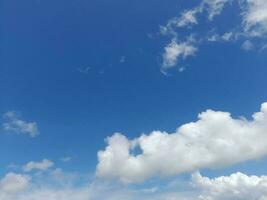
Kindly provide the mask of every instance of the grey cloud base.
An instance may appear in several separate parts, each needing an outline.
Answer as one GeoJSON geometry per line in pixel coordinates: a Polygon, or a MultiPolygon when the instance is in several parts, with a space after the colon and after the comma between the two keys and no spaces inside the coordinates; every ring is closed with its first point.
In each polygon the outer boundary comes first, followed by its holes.
{"type": "Polygon", "coordinates": [[[240,118],[236,119],[232,118],[230,113],[210,110],[200,113],[196,122],[190,122],[179,127],[175,133],[167,134],[169,133],[158,131],[154,131],[148,135],[143,135],[133,140],[128,139],[120,133],[117,133],[107,139],[107,147],[102,151],[98,151],[98,162],[96,174],[100,177],[113,178],[129,183],[134,182],[141,182],[155,176],[168,176],[175,175],[186,172],[192,172],[204,168],[214,168],[223,167],[250,160],[259,159],[267,154],[267,103],[262,103],[260,112],[254,113],[251,120],[240,118]],[[130,152],[138,146],[142,151],[138,156],[130,152]]]}

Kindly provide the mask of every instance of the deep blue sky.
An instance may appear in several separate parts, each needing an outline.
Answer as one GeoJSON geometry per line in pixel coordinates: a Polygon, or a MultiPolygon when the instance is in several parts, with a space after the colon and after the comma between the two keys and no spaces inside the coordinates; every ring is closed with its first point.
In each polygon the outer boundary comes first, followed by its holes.
{"type": "MultiPolygon", "coordinates": [[[[104,139],[116,132],[122,132],[130,138],[155,130],[173,131],[181,124],[196,120],[197,114],[209,108],[217,110],[229,111],[235,116],[243,115],[249,117],[267,98],[266,87],[267,83],[266,74],[267,51],[241,51],[239,42],[211,45],[203,45],[196,56],[187,61],[188,69],[182,73],[175,73],[165,76],[160,71],[162,49],[168,42],[168,38],[159,35],[159,26],[165,24],[172,16],[177,16],[178,12],[193,5],[185,0],[177,1],[148,0],[144,1],[77,0],[73,1],[57,0],[42,1],[38,0],[3,0],[1,4],[1,17],[0,98],[0,114],[13,110],[18,112],[27,120],[37,122],[40,135],[34,139],[20,135],[12,135],[1,130],[0,139],[1,143],[0,148],[1,155],[0,166],[6,166],[11,163],[22,164],[30,160],[39,160],[46,157],[55,161],[64,156],[72,156],[76,164],[68,164],[67,168],[83,171],[94,171],[97,160],[97,151],[105,146],[104,139]],[[87,73],[79,72],[89,67],[87,73]],[[120,62],[122,57],[126,58],[124,62],[120,62]]],[[[226,10],[221,19],[220,29],[232,22],[240,18],[231,15],[232,10],[226,10]]]]}

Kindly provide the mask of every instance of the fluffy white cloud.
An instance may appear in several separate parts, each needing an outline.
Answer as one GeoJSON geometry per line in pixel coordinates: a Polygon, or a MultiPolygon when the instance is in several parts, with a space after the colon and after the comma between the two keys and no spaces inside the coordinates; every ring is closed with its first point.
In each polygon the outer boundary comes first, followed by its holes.
{"type": "Polygon", "coordinates": [[[194,56],[198,49],[197,48],[193,43],[194,43],[194,40],[192,39],[188,39],[187,41],[178,43],[177,42],[174,38],[165,48],[164,50],[163,57],[162,71],[164,72],[164,71],[177,65],[180,60],[181,59],[185,59],[190,56],[194,56]]]}
{"type": "Polygon", "coordinates": [[[232,118],[230,113],[210,110],[208,110],[198,115],[198,121],[185,124],[179,127],[175,133],[169,134],[165,132],[155,131],[148,135],[144,135],[133,140],[129,140],[124,136],[118,133],[107,139],[108,144],[105,150],[97,152],[99,161],[96,174],[101,177],[117,178],[125,182],[136,182],[143,181],[154,176],[167,176],[174,175],[185,172],[189,172],[204,168],[213,168],[222,167],[249,160],[258,159],[266,155],[267,151],[267,103],[263,103],[261,107],[261,111],[256,113],[252,116],[254,120],[248,120],[244,118],[236,119],[232,118]],[[140,148],[141,152],[137,155],[132,154],[134,148],[140,148]]]}
{"type": "Polygon", "coordinates": [[[229,176],[224,176],[211,179],[210,178],[201,176],[199,173],[192,175],[192,182],[195,186],[201,190],[201,194],[199,195],[198,199],[203,200],[253,200],[251,199],[258,200],[267,200],[267,176],[248,176],[242,173],[237,172],[229,176]]]}
{"type": "Polygon", "coordinates": [[[28,172],[32,171],[33,170],[39,170],[44,171],[52,167],[54,164],[53,162],[47,159],[43,159],[42,161],[38,162],[31,161],[22,167],[23,171],[28,172]]]}
{"type": "Polygon", "coordinates": [[[37,124],[36,122],[27,122],[19,118],[19,117],[16,112],[12,111],[10,111],[6,113],[5,112],[4,117],[5,123],[3,123],[3,129],[6,131],[14,132],[19,134],[21,133],[25,134],[29,134],[32,137],[34,137],[38,135],[39,133],[38,129],[37,124]]]}
{"type": "Polygon", "coordinates": [[[30,179],[29,177],[24,175],[12,173],[7,173],[0,181],[0,200],[3,200],[16,199],[18,194],[22,192],[28,188],[30,179]]]}

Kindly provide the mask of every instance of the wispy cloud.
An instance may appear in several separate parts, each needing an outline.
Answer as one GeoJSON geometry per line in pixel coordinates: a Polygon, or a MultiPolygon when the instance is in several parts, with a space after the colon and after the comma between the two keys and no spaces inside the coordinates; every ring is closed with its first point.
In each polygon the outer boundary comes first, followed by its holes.
{"type": "Polygon", "coordinates": [[[77,69],[78,71],[79,72],[83,74],[88,74],[91,69],[91,67],[85,67],[81,68],[81,67],[77,69]]]}
{"type": "Polygon", "coordinates": [[[3,116],[5,122],[3,124],[3,128],[5,131],[12,132],[19,134],[27,134],[33,137],[37,136],[39,134],[38,127],[36,122],[28,122],[20,118],[18,114],[17,113],[13,111],[6,112],[3,116]]]}
{"type": "Polygon", "coordinates": [[[22,167],[22,170],[26,172],[31,172],[33,170],[37,170],[44,171],[54,166],[54,163],[51,161],[47,159],[43,159],[43,160],[39,162],[31,161],[26,164],[22,167]]]}
{"type": "Polygon", "coordinates": [[[160,26],[160,31],[162,35],[172,35],[172,40],[168,45],[164,47],[163,62],[163,68],[165,68],[164,72],[166,73],[166,69],[170,69],[174,67],[181,67],[178,65],[179,58],[182,54],[182,49],[191,51],[194,56],[197,50],[202,48],[199,47],[203,44],[207,44],[211,42],[232,42],[239,41],[243,42],[242,49],[247,50],[245,51],[256,49],[254,42],[257,43],[258,39],[266,41],[267,29],[267,0],[243,0],[239,1],[231,0],[202,0],[198,5],[190,9],[184,11],[177,17],[171,18],[164,26],[160,26]],[[213,31],[216,29],[216,24],[215,17],[219,15],[223,12],[225,6],[234,4],[235,3],[240,6],[239,15],[241,23],[234,25],[234,27],[229,27],[227,31],[219,34],[213,31]],[[196,48],[196,45],[188,44],[184,45],[179,34],[181,29],[187,29],[190,35],[194,35],[198,37],[199,32],[194,32],[194,26],[203,25],[199,23],[199,16],[203,16],[207,18],[206,24],[215,24],[211,35],[211,30],[206,30],[206,33],[202,33],[199,37],[198,48],[196,48]],[[180,44],[173,42],[177,40],[179,37],[180,44]]]}
{"type": "Polygon", "coordinates": [[[249,33],[251,36],[255,36],[259,37],[265,35],[267,32],[267,1],[265,0],[246,0],[246,3],[245,8],[243,12],[243,23],[245,31],[249,33]]]}
{"type": "MultiPolygon", "coordinates": [[[[198,49],[195,44],[195,40],[192,38],[190,38],[183,42],[177,42],[176,39],[173,39],[164,49],[163,57],[163,61],[162,65],[161,70],[165,74],[167,70],[177,65],[181,60],[185,60],[186,58],[190,56],[194,56],[198,49]]],[[[180,66],[179,69],[180,72],[184,71],[184,66],[180,66]]]]}
{"type": "Polygon", "coordinates": [[[60,158],[60,161],[64,162],[68,162],[72,160],[72,158],[70,157],[64,157],[60,158]]]}

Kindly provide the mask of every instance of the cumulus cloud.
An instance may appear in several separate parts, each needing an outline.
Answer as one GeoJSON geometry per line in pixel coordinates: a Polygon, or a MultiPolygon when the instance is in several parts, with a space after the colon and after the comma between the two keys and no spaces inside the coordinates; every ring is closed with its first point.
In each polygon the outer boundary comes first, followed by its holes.
{"type": "Polygon", "coordinates": [[[39,133],[38,129],[37,124],[36,122],[28,122],[21,119],[20,118],[17,113],[13,111],[8,111],[10,112],[5,113],[3,117],[4,117],[5,122],[3,124],[3,128],[5,131],[14,132],[18,134],[27,134],[31,136],[29,137],[34,137],[38,135],[39,133]]]}
{"type": "Polygon", "coordinates": [[[155,176],[170,176],[185,172],[190,172],[204,168],[217,168],[231,165],[249,160],[259,159],[267,154],[267,103],[263,103],[260,112],[254,113],[251,121],[244,118],[233,118],[230,113],[210,110],[200,113],[197,121],[185,124],[179,127],[176,132],[170,134],[166,132],[154,131],[148,135],[143,135],[136,139],[130,140],[121,134],[117,133],[107,139],[107,147],[102,151],[97,152],[99,161],[96,172],[99,177],[116,178],[125,182],[140,182],[155,176]],[[136,155],[132,152],[136,148],[140,148],[141,153],[136,155]]]}
{"type": "Polygon", "coordinates": [[[16,199],[18,194],[19,194],[28,188],[30,180],[30,179],[28,176],[19,174],[11,173],[7,173],[0,181],[0,200],[3,200],[16,199]]]}
{"type": "Polygon", "coordinates": [[[165,70],[166,70],[175,66],[176,66],[181,59],[183,60],[190,56],[194,56],[198,49],[194,44],[194,40],[192,39],[188,39],[187,41],[178,43],[174,38],[165,48],[164,50],[163,57],[162,71],[165,72],[165,70]]]}
{"type": "Polygon", "coordinates": [[[33,170],[37,170],[44,171],[52,167],[54,164],[53,162],[47,159],[43,159],[42,161],[38,162],[31,161],[22,167],[23,171],[27,172],[31,172],[33,170]]]}
{"type": "Polygon", "coordinates": [[[195,186],[201,190],[201,194],[199,195],[198,199],[203,200],[253,200],[251,199],[258,200],[267,200],[267,176],[248,176],[242,173],[238,172],[233,174],[229,176],[224,176],[211,179],[211,178],[201,176],[198,172],[192,175],[192,182],[195,186]]]}

